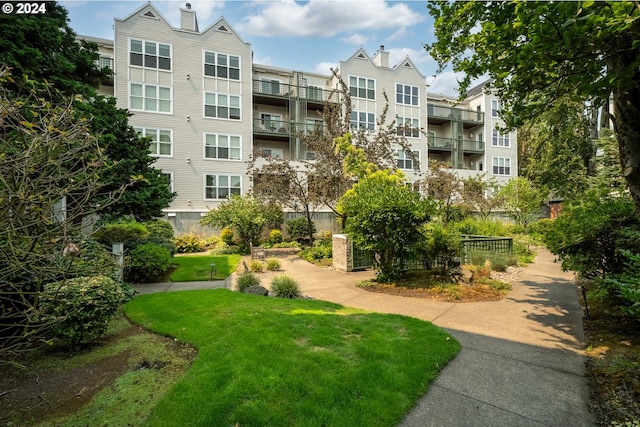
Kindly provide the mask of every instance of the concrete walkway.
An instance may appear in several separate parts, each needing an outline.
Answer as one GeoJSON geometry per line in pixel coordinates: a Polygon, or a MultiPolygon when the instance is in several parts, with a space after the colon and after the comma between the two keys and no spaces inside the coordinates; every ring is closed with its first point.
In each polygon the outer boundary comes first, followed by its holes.
{"type": "MultiPolygon", "coordinates": [[[[301,283],[302,292],[314,298],[373,311],[406,315],[430,321],[450,332],[462,345],[462,351],[445,368],[430,386],[428,391],[399,426],[406,427],[465,427],[594,426],[594,419],[588,408],[589,392],[586,377],[582,315],[572,274],[564,273],[547,250],[541,249],[533,265],[525,269],[519,281],[503,300],[494,302],[466,303],[450,303],[373,293],[357,288],[354,284],[373,276],[372,271],[345,273],[316,267],[293,255],[282,259],[282,269],[301,283]]],[[[144,294],[157,285],[155,292],[190,288],[223,287],[230,288],[230,283],[195,282],[188,284],[137,285],[144,294]]]]}

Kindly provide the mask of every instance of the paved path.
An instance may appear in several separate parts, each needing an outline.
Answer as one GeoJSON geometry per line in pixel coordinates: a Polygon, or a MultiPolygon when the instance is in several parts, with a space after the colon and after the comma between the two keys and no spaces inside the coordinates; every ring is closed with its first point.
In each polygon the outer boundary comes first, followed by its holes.
{"type": "MultiPolygon", "coordinates": [[[[315,298],[373,311],[406,315],[429,321],[444,328],[460,341],[463,350],[445,368],[430,386],[429,390],[402,422],[400,427],[487,427],[594,426],[594,420],[588,409],[589,393],[585,372],[584,341],[581,310],[572,274],[562,272],[547,250],[541,249],[534,263],[524,270],[520,280],[503,300],[494,302],[466,303],[450,303],[372,293],[355,287],[355,283],[373,276],[372,272],[346,273],[318,268],[295,256],[282,259],[282,269],[300,282],[303,293],[315,298]]],[[[228,282],[200,282],[184,284],[137,285],[142,292],[213,287],[231,287],[228,282]]]]}

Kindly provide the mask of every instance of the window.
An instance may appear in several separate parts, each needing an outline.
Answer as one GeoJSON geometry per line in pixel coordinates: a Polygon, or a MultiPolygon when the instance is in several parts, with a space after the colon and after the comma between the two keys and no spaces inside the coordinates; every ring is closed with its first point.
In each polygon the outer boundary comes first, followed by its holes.
{"type": "Polygon", "coordinates": [[[163,44],[154,42],[131,39],[130,42],[130,54],[129,61],[131,66],[141,66],[147,68],[166,70],[171,70],[171,46],[167,44],[163,44]]]}
{"type": "Polygon", "coordinates": [[[207,174],[205,177],[205,199],[214,200],[226,199],[235,194],[241,195],[241,175],[211,175],[207,174]]]}
{"type": "Polygon", "coordinates": [[[97,63],[98,68],[101,69],[108,68],[108,69],[113,71],[113,58],[108,56],[100,55],[98,60],[97,63]]]}
{"type": "Polygon", "coordinates": [[[130,88],[130,109],[141,111],[154,112],[171,113],[171,106],[172,102],[171,97],[171,88],[167,87],[143,84],[131,83],[130,88]]]}
{"type": "Polygon", "coordinates": [[[286,132],[286,127],[285,129],[284,124],[280,115],[269,114],[265,113],[260,113],[261,121],[260,122],[262,129],[270,132],[274,132],[279,131],[280,128],[283,128],[283,132],[286,132]]]}
{"type": "Polygon", "coordinates": [[[273,95],[280,95],[280,89],[281,83],[279,80],[262,78],[259,81],[259,86],[258,91],[261,93],[273,95]]]}
{"type": "Polygon", "coordinates": [[[500,103],[498,100],[492,100],[491,103],[492,107],[491,111],[492,115],[492,117],[496,118],[499,116],[499,112],[501,108],[500,103]]]}
{"type": "Polygon", "coordinates": [[[402,149],[397,149],[396,152],[397,165],[399,169],[411,170],[417,167],[417,162],[419,159],[419,151],[414,150],[410,153],[402,149]],[[416,160],[416,164],[414,167],[414,158],[416,160]]]}
{"type": "Polygon", "coordinates": [[[205,93],[205,102],[204,113],[205,117],[240,120],[240,97],[231,95],[211,93],[205,93]]]}
{"type": "Polygon", "coordinates": [[[397,104],[417,106],[419,105],[419,88],[416,86],[406,85],[400,84],[396,84],[396,102],[397,104]]]}
{"type": "Polygon", "coordinates": [[[241,137],[235,135],[205,134],[204,149],[204,159],[241,160],[241,137]]]}
{"type": "Polygon", "coordinates": [[[492,144],[493,146],[502,147],[510,147],[510,144],[509,133],[504,134],[500,133],[497,129],[493,129],[493,135],[492,144]]]}
{"type": "Polygon", "coordinates": [[[351,128],[355,130],[362,130],[375,131],[375,114],[366,112],[352,111],[351,113],[350,122],[351,128]]]}
{"type": "Polygon", "coordinates": [[[323,89],[319,87],[311,86],[310,85],[307,89],[307,95],[309,100],[318,101],[323,101],[323,89]]]}
{"type": "Polygon", "coordinates": [[[149,148],[151,156],[166,157],[172,156],[172,131],[165,129],[141,128],[133,128],[142,136],[151,138],[151,140],[149,148]]]}
{"type": "Polygon", "coordinates": [[[350,76],[349,84],[349,88],[351,97],[369,99],[375,99],[375,81],[372,79],[363,78],[363,77],[350,76]]]}
{"type": "Polygon", "coordinates": [[[510,175],[510,158],[494,157],[492,158],[493,164],[493,175],[510,175]]]}
{"type": "Polygon", "coordinates": [[[273,148],[264,148],[260,151],[262,151],[262,156],[269,158],[283,159],[283,149],[273,148]]]}
{"type": "Polygon", "coordinates": [[[174,176],[173,172],[163,170],[160,175],[165,179],[167,184],[169,188],[172,193],[174,192],[174,176]]]}
{"type": "Polygon", "coordinates": [[[410,137],[417,138],[419,137],[419,120],[410,118],[397,117],[397,134],[400,136],[410,137]]]}
{"type": "Polygon", "coordinates": [[[212,52],[204,52],[204,76],[222,78],[220,79],[240,80],[240,57],[238,56],[212,52]]]}

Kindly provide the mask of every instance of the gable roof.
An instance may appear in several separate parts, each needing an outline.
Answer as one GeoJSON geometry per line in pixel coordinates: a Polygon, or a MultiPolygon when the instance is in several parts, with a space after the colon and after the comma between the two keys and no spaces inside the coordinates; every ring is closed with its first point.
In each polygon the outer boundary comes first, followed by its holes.
{"type": "Polygon", "coordinates": [[[425,78],[415,65],[409,56],[405,56],[393,69],[395,70],[393,71],[400,69],[413,69],[420,77],[425,78]]]}
{"type": "Polygon", "coordinates": [[[146,1],[148,2],[142,5],[130,14],[124,18],[114,18],[115,21],[119,21],[123,22],[128,20],[136,16],[153,19],[162,20],[169,28],[173,28],[169,21],[156,9],[150,1],[146,1]]]}
{"type": "Polygon", "coordinates": [[[231,34],[235,35],[243,44],[248,44],[231,25],[224,17],[220,17],[219,19],[215,21],[204,29],[200,34],[204,34],[210,31],[214,31],[231,34]]]}

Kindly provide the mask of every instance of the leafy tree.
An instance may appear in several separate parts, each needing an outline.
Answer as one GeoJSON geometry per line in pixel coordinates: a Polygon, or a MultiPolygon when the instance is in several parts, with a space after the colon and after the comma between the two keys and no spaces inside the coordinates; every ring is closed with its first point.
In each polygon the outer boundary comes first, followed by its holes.
{"type": "Polygon", "coordinates": [[[257,244],[263,228],[267,224],[283,214],[280,206],[263,203],[251,196],[247,196],[233,195],[231,198],[221,203],[216,209],[212,209],[203,216],[200,222],[203,225],[207,225],[221,229],[226,227],[233,228],[241,240],[241,246],[245,251],[250,243],[257,244]]]}
{"type": "Polygon", "coordinates": [[[446,225],[452,218],[455,204],[460,202],[461,198],[463,180],[460,176],[454,173],[447,168],[446,164],[442,162],[432,161],[426,176],[421,183],[424,192],[436,201],[438,205],[438,209],[442,222],[446,225]]]}
{"type": "Polygon", "coordinates": [[[544,194],[541,190],[534,186],[532,182],[523,177],[518,177],[511,180],[503,187],[499,191],[498,195],[503,201],[502,205],[506,213],[514,220],[516,224],[526,227],[530,222],[534,220],[539,212],[544,200],[544,194]]]}
{"type": "Polygon", "coordinates": [[[504,203],[502,198],[498,196],[499,185],[494,177],[487,178],[486,176],[477,176],[462,179],[462,195],[464,202],[469,208],[472,211],[479,215],[483,220],[487,220],[492,212],[504,203]]]}
{"type": "Polygon", "coordinates": [[[483,2],[479,1],[459,2],[438,1],[428,3],[429,11],[435,19],[435,32],[437,41],[425,47],[439,64],[441,70],[452,64],[453,70],[467,73],[460,84],[460,93],[464,94],[472,79],[488,74],[492,79],[492,88],[504,102],[503,115],[508,126],[513,127],[522,124],[522,120],[536,116],[545,111],[564,95],[582,101],[589,101],[593,107],[607,106],[612,101],[614,111],[609,117],[613,118],[615,132],[619,145],[621,168],[636,207],[640,209],[640,120],[640,74],[637,69],[640,62],[640,8],[633,1],[529,2],[483,2]]]}

